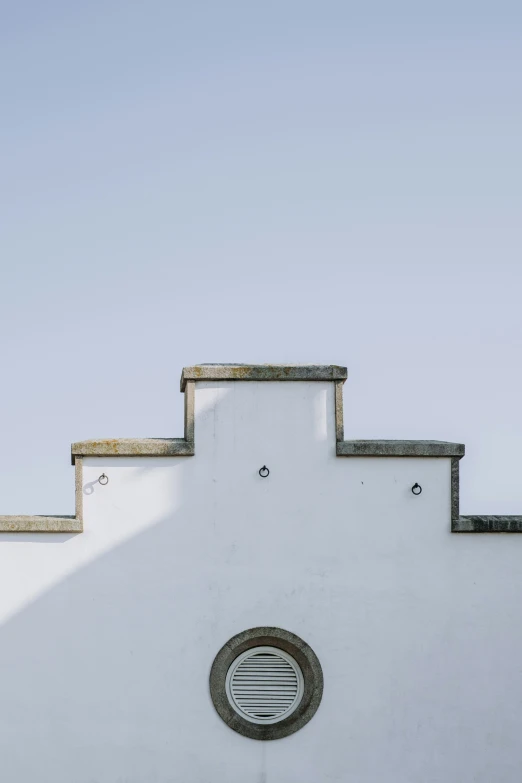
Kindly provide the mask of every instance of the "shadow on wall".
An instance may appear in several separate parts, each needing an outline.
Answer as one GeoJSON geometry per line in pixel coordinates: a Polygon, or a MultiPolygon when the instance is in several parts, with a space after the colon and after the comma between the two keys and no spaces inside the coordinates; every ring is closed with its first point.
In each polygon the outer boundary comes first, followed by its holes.
{"type": "MultiPolygon", "coordinates": [[[[180,544],[183,509],[179,510],[70,575],[5,623],[0,629],[0,748],[2,779],[11,783],[124,783],[181,781],[179,752],[180,742],[191,765],[190,780],[206,779],[198,774],[198,733],[192,723],[201,719],[199,715],[180,717],[178,695],[185,682],[184,663],[192,656],[194,645],[208,637],[212,616],[190,617],[191,593],[201,591],[201,564],[191,563],[180,544]]],[[[0,540],[44,543],[61,547],[70,537],[66,536],[1,535],[0,540]]],[[[209,644],[198,652],[207,671],[213,655],[209,644]]],[[[219,724],[219,718],[208,709],[207,720],[219,724]]],[[[205,677],[194,687],[208,689],[205,677]]]]}
{"type": "Polygon", "coordinates": [[[33,533],[0,533],[0,545],[7,543],[14,544],[27,543],[54,545],[60,544],[76,538],[80,534],[76,533],[55,533],[51,534],[33,533]]]}

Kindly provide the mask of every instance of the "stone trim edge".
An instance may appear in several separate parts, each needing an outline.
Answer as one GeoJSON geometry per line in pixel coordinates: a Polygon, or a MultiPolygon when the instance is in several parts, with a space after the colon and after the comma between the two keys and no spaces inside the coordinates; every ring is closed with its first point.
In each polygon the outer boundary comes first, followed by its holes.
{"type": "Polygon", "coordinates": [[[347,378],[347,367],[332,365],[274,365],[210,364],[202,364],[183,368],[180,383],[180,391],[184,391],[188,381],[307,381],[340,381],[344,382],[347,378]]]}
{"type": "Polygon", "coordinates": [[[337,442],[337,456],[344,457],[456,457],[460,459],[466,453],[464,444],[440,441],[416,440],[353,440],[337,442]]]}
{"type": "Polygon", "coordinates": [[[129,457],[140,456],[194,456],[194,444],[183,439],[169,438],[120,438],[118,439],[90,440],[74,443],[71,447],[71,455],[73,463],[78,457],[97,456],[125,456],[129,457]]]}

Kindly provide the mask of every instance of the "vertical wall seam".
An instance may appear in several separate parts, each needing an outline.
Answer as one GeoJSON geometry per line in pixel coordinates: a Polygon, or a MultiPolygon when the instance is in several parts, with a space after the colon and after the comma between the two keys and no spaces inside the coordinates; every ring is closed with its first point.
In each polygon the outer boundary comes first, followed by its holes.
{"type": "Polygon", "coordinates": [[[185,386],[184,397],[184,436],[186,441],[194,446],[195,442],[195,381],[187,381],[185,386]]]}
{"type": "Polygon", "coordinates": [[[83,532],[83,458],[77,457],[75,461],[75,517],[80,522],[83,532]]]}
{"type": "Polygon", "coordinates": [[[451,463],[451,525],[453,530],[455,522],[458,521],[460,514],[459,487],[460,481],[459,465],[460,461],[458,458],[452,458],[451,463]]]}
{"type": "Polygon", "coordinates": [[[344,441],[344,424],[343,401],[343,381],[334,381],[335,391],[335,417],[336,443],[344,441]]]}

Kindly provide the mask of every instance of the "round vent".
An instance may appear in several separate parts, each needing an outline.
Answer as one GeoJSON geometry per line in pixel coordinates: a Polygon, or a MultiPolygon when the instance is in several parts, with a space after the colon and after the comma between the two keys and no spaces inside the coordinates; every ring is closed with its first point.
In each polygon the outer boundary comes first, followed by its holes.
{"type": "Polygon", "coordinates": [[[265,646],[251,648],[234,660],[228,671],[226,679],[226,691],[228,699],[235,711],[248,721],[259,724],[267,724],[279,722],[287,717],[298,707],[303,695],[303,675],[297,662],[288,654],[282,650],[274,647],[265,646]]]}

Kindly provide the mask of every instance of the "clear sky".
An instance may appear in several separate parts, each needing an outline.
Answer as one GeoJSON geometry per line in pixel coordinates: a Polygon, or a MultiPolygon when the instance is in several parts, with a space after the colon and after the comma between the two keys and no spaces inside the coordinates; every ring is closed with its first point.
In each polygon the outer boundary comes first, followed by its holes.
{"type": "Polygon", "coordinates": [[[522,166],[522,7],[519,2],[272,0],[78,2],[22,0],[0,4],[1,277],[0,513],[73,513],[73,476],[69,461],[69,442],[90,437],[182,436],[182,401],[177,387],[182,365],[203,362],[297,362],[346,364],[350,370],[345,392],[346,437],[425,438],[465,441],[468,453],[462,464],[462,513],[522,513],[522,266],[521,262],[522,166]]]}

